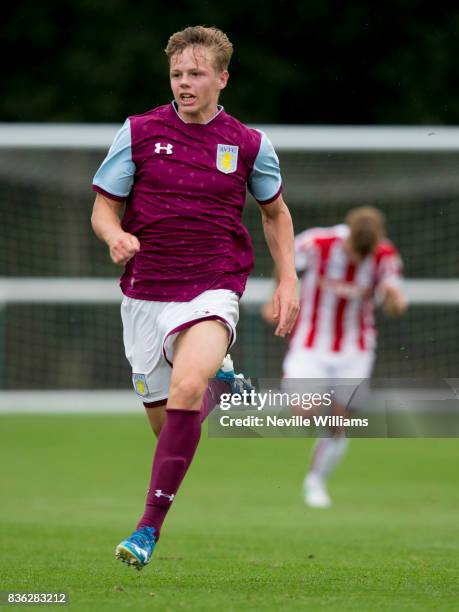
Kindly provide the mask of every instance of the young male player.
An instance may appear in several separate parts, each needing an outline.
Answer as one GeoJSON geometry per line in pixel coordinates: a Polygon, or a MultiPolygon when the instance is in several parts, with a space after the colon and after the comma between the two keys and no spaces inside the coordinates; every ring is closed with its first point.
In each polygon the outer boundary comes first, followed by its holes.
{"type": "MultiPolygon", "coordinates": [[[[335,383],[344,378],[365,379],[370,377],[375,357],[376,333],[374,322],[374,309],[376,302],[381,301],[384,312],[390,316],[402,316],[407,304],[401,286],[401,261],[395,246],[385,238],[385,218],[378,209],[371,207],[360,207],[349,211],[344,224],[326,228],[315,228],[304,231],[295,238],[296,269],[304,273],[301,280],[300,313],[289,343],[283,366],[284,379],[332,379],[335,383]]],[[[341,428],[330,431],[330,437],[319,439],[314,447],[310,467],[304,481],[304,502],[313,507],[328,507],[331,502],[326,486],[327,478],[344,455],[348,442],[341,428]]],[[[271,306],[269,302],[262,311],[265,320],[272,321],[271,306]]],[[[345,415],[345,406],[336,402],[333,414],[345,415]]]]}
{"type": "MultiPolygon", "coordinates": [[[[126,355],[132,366],[134,389],[143,399],[152,427],[158,435],[145,509],[134,533],[117,547],[117,557],[139,569],[149,562],[167,513],[192,460],[200,437],[202,419],[218,399],[219,388],[207,385],[221,365],[226,352],[235,341],[239,300],[253,265],[251,240],[241,221],[247,187],[260,205],[266,239],[281,278],[273,299],[279,316],[275,334],[281,336],[290,333],[298,312],[291,217],[281,195],[282,185],[277,157],[267,136],[247,127],[225,112],[217,102],[228,81],[228,65],[234,48],[225,34],[218,29],[196,26],[173,34],[166,47],[174,102],[127,119],[94,178],[93,187],[97,194],[92,217],[93,230],[108,246],[113,262],[126,265],[120,282],[123,294],[122,314],[126,355]],[[118,216],[125,202],[122,223],[118,216]]],[[[231,377],[231,365],[229,374],[221,371],[218,376],[231,377]]]]}

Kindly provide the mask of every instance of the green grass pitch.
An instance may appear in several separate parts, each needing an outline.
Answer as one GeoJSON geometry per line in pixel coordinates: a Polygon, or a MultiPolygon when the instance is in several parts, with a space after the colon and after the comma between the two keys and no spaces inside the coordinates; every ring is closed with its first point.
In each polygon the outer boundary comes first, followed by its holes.
{"type": "Polygon", "coordinates": [[[305,509],[300,496],[300,488],[312,441],[297,439],[209,439],[204,431],[200,449],[166,522],[152,562],[140,573],[114,560],[114,548],[132,529],[142,510],[154,441],[144,416],[26,415],[0,416],[2,475],[0,497],[1,535],[0,590],[36,592],[68,591],[71,610],[297,610],[457,610],[459,606],[459,489],[458,485],[459,443],[453,439],[395,440],[353,440],[345,461],[329,485],[336,504],[329,510],[305,509]]]}

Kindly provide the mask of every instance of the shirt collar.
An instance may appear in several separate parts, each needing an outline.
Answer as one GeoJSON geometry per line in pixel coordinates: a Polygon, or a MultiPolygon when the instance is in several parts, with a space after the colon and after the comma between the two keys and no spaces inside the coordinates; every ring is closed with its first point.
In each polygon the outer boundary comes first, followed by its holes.
{"type": "Polygon", "coordinates": [[[171,104],[177,116],[180,120],[183,123],[187,125],[207,125],[213,121],[218,115],[220,115],[224,108],[221,104],[217,104],[217,112],[206,122],[202,124],[198,123],[191,123],[184,121],[184,120],[180,115],[178,111],[177,105],[175,100],[173,100],[171,104]]]}

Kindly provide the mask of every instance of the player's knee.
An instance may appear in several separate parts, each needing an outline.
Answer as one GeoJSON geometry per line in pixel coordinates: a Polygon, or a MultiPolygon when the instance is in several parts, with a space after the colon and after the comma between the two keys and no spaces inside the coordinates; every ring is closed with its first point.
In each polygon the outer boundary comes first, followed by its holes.
{"type": "Polygon", "coordinates": [[[179,406],[192,406],[201,402],[207,387],[207,380],[201,380],[195,376],[187,376],[175,381],[171,381],[171,385],[169,393],[170,400],[172,399],[174,403],[179,402],[179,406]]]}

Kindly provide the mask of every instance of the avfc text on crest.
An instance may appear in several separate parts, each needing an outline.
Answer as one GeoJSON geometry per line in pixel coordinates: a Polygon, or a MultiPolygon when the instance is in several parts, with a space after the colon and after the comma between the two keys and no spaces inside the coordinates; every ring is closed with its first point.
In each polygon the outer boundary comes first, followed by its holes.
{"type": "Polygon", "coordinates": [[[237,146],[222,144],[217,144],[217,154],[216,165],[218,170],[226,174],[232,173],[237,170],[238,152],[239,147],[237,146]]]}

